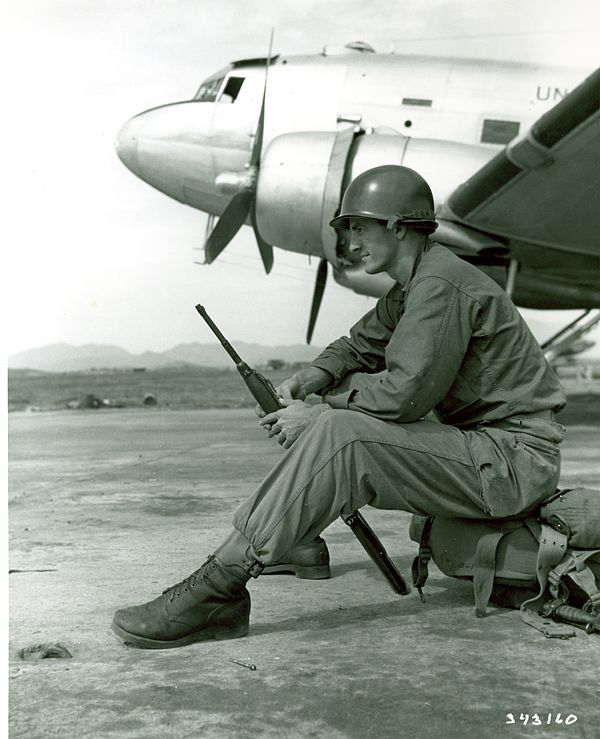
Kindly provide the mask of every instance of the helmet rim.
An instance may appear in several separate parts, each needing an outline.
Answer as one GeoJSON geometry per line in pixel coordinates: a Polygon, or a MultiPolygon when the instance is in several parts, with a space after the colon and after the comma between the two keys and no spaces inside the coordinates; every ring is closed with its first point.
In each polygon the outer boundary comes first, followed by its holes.
{"type": "Polygon", "coordinates": [[[429,185],[419,173],[403,165],[382,165],[362,172],[351,181],[343,195],[340,213],[329,222],[330,227],[341,229],[349,229],[349,219],[361,217],[385,222],[390,229],[394,224],[420,226],[434,231],[438,226],[435,216],[433,196],[429,185]]]}
{"type": "Polygon", "coordinates": [[[341,214],[333,218],[328,224],[334,228],[340,228],[348,230],[350,225],[349,222],[350,218],[366,218],[383,222],[387,224],[391,221],[403,225],[417,225],[429,227],[435,230],[439,225],[435,218],[415,218],[408,215],[397,214],[391,217],[387,214],[375,213],[368,211],[359,211],[354,212],[341,214]]]}

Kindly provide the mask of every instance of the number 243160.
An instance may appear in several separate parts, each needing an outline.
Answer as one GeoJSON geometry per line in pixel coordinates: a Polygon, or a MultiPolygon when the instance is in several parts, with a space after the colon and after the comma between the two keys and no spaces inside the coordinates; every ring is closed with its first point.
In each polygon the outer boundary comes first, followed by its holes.
{"type": "Polygon", "coordinates": [[[505,724],[519,724],[523,726],[528,725],[536,726],[545,725],[556,724],[573,725],[579,718],[574,714],[568,714],[563,718],[562,713],[555,713],[542,714],[534,713],[535,714],[520,713],[517,718],[517,714],[507,713],[505,724]]]}

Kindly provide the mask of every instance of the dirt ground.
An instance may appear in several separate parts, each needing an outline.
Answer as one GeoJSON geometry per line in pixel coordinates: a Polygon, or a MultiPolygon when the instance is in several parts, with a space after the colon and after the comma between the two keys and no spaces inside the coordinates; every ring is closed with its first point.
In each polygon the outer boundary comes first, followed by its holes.
{"type": "MultiPolygon", "coordinates": [[[[365,739],[529,736],[590,738],[599,736],[600,700],[598,693],[600,638],[582,633],[569,641],[550,640],[522,623],[517,612],[491,607],[487,619],[474,618],[471,584],[448,579],[432,567],[425,605],[414,592],[402,598],[391,591],[343,522],[336,522],[324,533],[332,556],[332,580],[306,581],[289,576],[263,576],[250,584],[253,606],[250,636],[238,640],[197,644],[177,650],[147,651],[126,647],[108,630],[115,608],[146,601],[197,568],[230,528],[231,514],[283,451],[263,435],[250,411],[135,409],[9,415],[10,498],[10,738],[120,737],[124,739],[306,737],[365,739]],[[19,649],[56,642],[68,648],[73,658],[23,661],[19,649]],[[571,725],[554,723],[558,715],[578,717],[571,725]],[[230,658],[254,663],[255,672],[232,662],[230,658]]],[[[600,488],[600,426],[574,425],[564,446],[563,487],[581,484],[600,488]]],[[[407,577],[416,546],[407,538],[408,514],[366,509],[365,515],[407,577]]]]}

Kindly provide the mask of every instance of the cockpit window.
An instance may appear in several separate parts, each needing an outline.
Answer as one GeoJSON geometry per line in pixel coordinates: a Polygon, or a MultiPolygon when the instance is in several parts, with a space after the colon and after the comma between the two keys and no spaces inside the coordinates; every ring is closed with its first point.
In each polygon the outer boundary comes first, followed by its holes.
{"type": "Polygon", "coordinates": [[[219,98],[219,102],[231,103],[235,102],[244,82],[245,77],[230,76],[219,98]]]}
{"type": "Polygon", "coordinates": [[[205,102],[213,102],[216,100],[219,89],[225,77],[221,77],[219,78],[214,78],[203,82],[193,99],[194,101],[205,102]]]}

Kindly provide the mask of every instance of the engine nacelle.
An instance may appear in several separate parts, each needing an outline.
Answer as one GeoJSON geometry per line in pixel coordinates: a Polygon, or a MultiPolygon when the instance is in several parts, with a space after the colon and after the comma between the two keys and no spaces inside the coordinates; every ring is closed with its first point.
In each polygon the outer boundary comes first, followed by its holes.
{"type": "Polygon", "coordinates": [[[456,187],[467,179],[495,155],[496,151],[485,147],[431,139],[421,139],[405,137],[400,134],[375,134],[358,136],[352,157],[349,181],[370,168],[388,164],[400,164],[411,168],[418,172],[430,184],[437,211],[456,187]]]}
{"type": "Polygon", "coordinates": [[[262,237],[269,243],[297,252],[334,258],[337,238],[336,233],[328,224],[339,205],[347,159],[354,135],[350,129],[339,132],[305,132],[285,134],[272,140],[261,158],[256,199],[256,213],[258,229],[262,237]]]}
{"type": "Polygon", "coordinates": [[[435,140],[415,139],[392,133],[356,133],[352,128],[335,132],[302,132],[285,134],[272,140],[262,155],[257,187],[256,212],[259,231],[267,242],[293,251],[325,257],[336,267],[342,268],[350,258],[343,242],[328,224],[338,211],[344,190],[353,178],[370,168],[385,164],[402,164],[417,170],[431,185],[437,209],[441,206],[451,192],[491,158],[496,151],[483,147],[435,140]]]}

